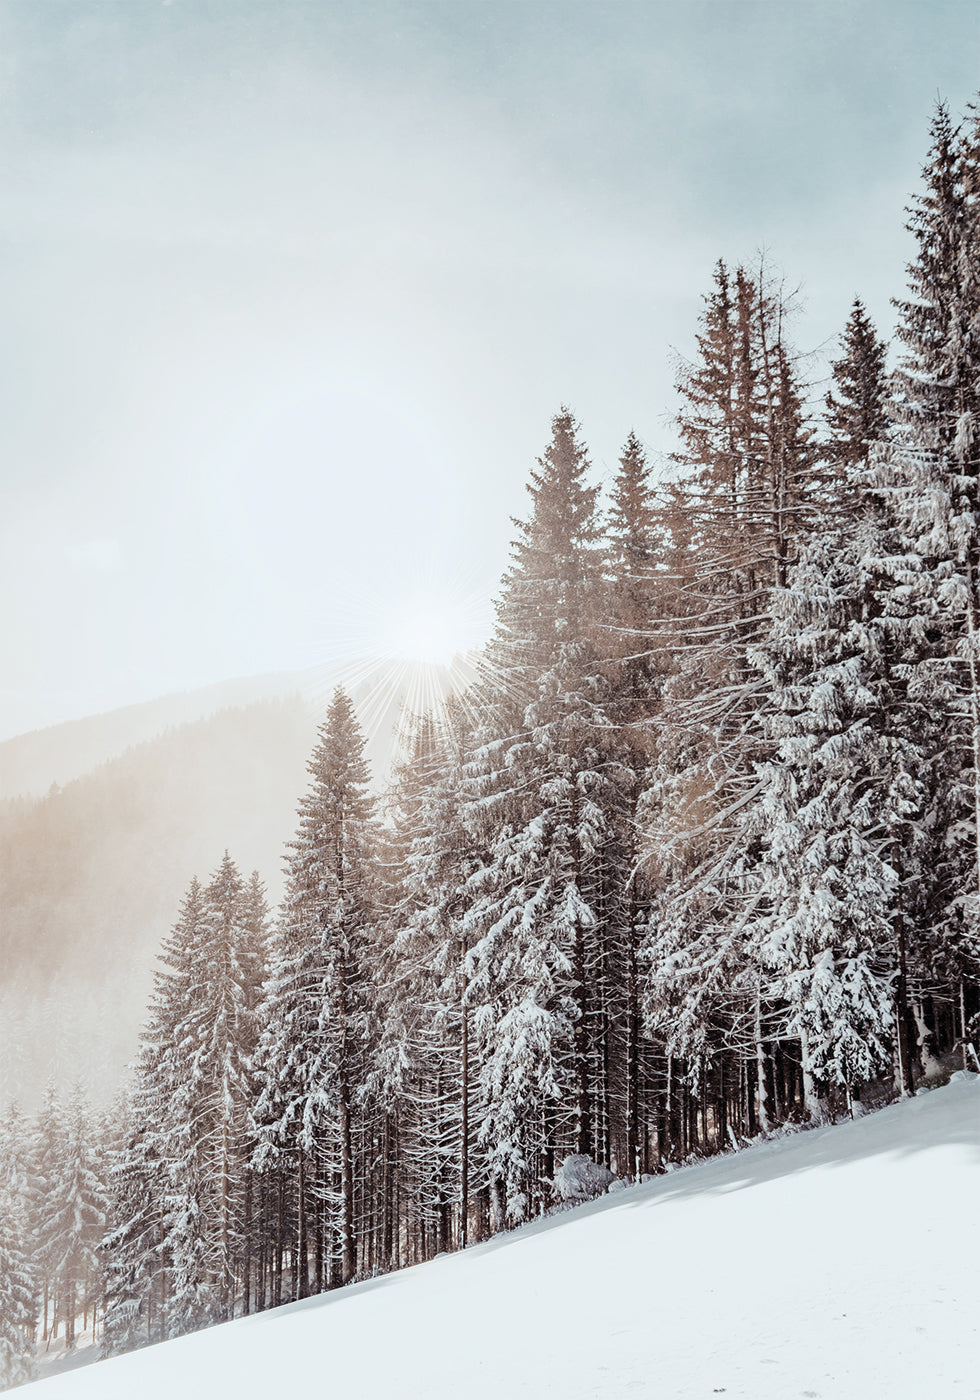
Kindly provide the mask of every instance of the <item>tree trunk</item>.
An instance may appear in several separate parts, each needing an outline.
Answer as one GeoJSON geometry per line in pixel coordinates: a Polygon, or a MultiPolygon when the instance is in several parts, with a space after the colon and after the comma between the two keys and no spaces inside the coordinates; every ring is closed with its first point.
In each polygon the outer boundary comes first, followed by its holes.
{"type": "Polygon", "coordinates": [[[942,1066],[935,1054],[935,1034],[928,1022],[925,1006],[922,1000],[913,1001],[912,1012],[916,1027],[919,1056],[924,1078],[933,1083],[942,1074],[942,1066]]]}
{"type": "Polygon", "coordinates": [[[242,1260],[243,1280],[243,1315],[248,1316],[252,1309],[252,1213],[253,1179],[251,1171],[246,1171],[243,1216],[243,1256],[242,1260]]]}
{"type": "Polygon", "coordinates": [[[765,1050],[763,1039],[761,986],[757,986],[754,1013],[754,1035],[755,1043],[758,1119],[761,1132],[768,1133],[771,1127],[767,1091],[765,1050]]]}
{"type": "Polygon", "coordinates": [[[639,1150],[639,1003],[633,906],[634,901],[631,893],[628,938],[627,969],[627,1053],[626,1080],[627,1108],[626,1116],[627,1160],[626,1174],[636,1181],[641,1173],[639,1150]]]}
{"type": "Polygon", "coordinates": [[[307,1213],[306,1159],[304,1149],[299,1145],[297,1161],[297,1185],[296,1208],[297,1213],[296,1244],[298,1259],[298,1272],[297,1287],[298,1297],[305,1298],[309,1296],[308,1230],[307,1213]]]}
{"type": "MultiPolygon", "coordinates": [[[[898,976],[896,987],[896,1007],[898,1064],[897,1069],[897,1088],[902,1097],[911,1096],[914,1092],[914,1082],[908,1020],[908,988],[904,912],[900,893],[895,915],[897,930],[898,976]]],[[[901,867],[901,856],[897,841],[893,842],[893,862],[900,877],[901,867]]],[[[902,881],[899,877],[899,890],[902,881]]]]}
{"type": "MultiPolygon", "coordinates": [[[[588,1070],[587,1031],[587,998],[585,974],[585,930],[577,923],[575,931],[573,959],[573,975],[575,986],[575,996],[578,1013],[574,1029],[574,1048],[576,1093],[575,1152],[587,1156],[591,1155],[592,1135],[590,1090],[588,1070]]],[[[577,843],[575,843],[575,876],[578,881],[578,861],[577,843]]]]}
{"type": "Polygon", "coordinates": [[[342,1211],[341,1234],[342,1280],[346,1284],[354,1277],[356,1270],[356,1261],[354,1227],[354,1183],[350,1097],[346,1077],[342,1075],[339,1086],[340,1131],[341,1143],[341,1183],[342,1211]]]}
{"type": "Polygon", "coordinates": [[[65,1323],[65,1344],[66,1350],[73,1350],[75,1343],[75,1281],[70,1279],[65,1286],[64,1301],[65,1323]]]}
{"type": "Polygon", "coordinates": [[[466,1249],[469,1238],[469,1028],[469,1008],[467,1002],[468,985],[465,970],[465,961],[468,951],[465,931],[460,932],[460,966],[462,970],[461,1004],[461,1114],[460,1137],[460,1249],[466,1249]]]}
{"type": "Polygon", "coordinates": [[[969,1065],[967,1035],[965,980],[961,976],[959,984],[959,1009],[960,1035],[962,1059],[962,1067],[964,1071],[969,1071],[969,1065]]]}

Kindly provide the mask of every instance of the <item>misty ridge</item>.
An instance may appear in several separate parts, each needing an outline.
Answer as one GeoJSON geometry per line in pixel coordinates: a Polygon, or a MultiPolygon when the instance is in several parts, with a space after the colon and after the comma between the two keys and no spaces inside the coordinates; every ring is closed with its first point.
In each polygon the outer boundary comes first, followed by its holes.
{"type": "Polygon", "coordinates": [[[34,730],[0,741],[0,799],[44,796],[52,786],[62,787],[137,745],[156,738],[174,727],[206,719],[221,710],[240,708],[260,700],[280,699],[303,691],[304,677],[271,675],[231,680],[197,690],[170,694],[160,698],[34,730]]]}
{"type": "MultiPolygon", "coordinates": [[[[238,680],[36,732],[0,743],[0,1076],[6,1097],[31,1108],[50,1078],[63,1089],[79,1078],[100,1101],[118,1092],[136,1048],[160,948],[190,876],[207,877],[228,850],[246,871],[257,871],[273,903],[281,896],[283,851],[293,826],[320,710],[319,697],[337,674],[333,666],[311,673],[238,680]]],[[[376,782],[383,782],[397,748],[399,721],[409,693],[397,664],[363,660],[344,667],[371,734],[368,756],[376,782]]],[[[427,667],[427,694],[447,694],[464,672],[427,667]]]]}
{"type": "Polygon", "coordinates": [[[62,1084],[79,1073],[102,1095],[120,1087],[121,1071],[134,1052],[157,953],[189,875],[214,868],[228,845],[276,888],[281,845],[288,831],[314,724],[309,707],[298,697],[230,709],[169,729],[38,798],[7,799],[0,804],[0,944],[4,966],[2,1056],[8,1093],[32,1103],[50,1074],[62,1084]]]}

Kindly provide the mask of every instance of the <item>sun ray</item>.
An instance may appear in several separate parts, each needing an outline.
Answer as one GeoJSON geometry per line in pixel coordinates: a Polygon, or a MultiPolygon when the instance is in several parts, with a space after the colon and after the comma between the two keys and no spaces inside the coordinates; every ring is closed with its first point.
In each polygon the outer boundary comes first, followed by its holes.
{"type": "MultiPolygon", "coordinates": [[[[478,725],[485,703],[478,680],[490,676],[483,648],[492,629],[493,607],[489,590],[478,582],[474,573],[440,571],[439,562],[421,561],[407,577],[382,567],[350,599],[344,627],[335,630],[319,649],[318,663],[309,671],[304,690],[318,709],[324,708],[336,684],[349,691],[366,737],[377,786],[384,785],[393,764],[407,756],[415,717],[427,715],[441,725],[447,700],[453,694],[469,724],[478,725]]],[[[510,687],[506,677],[493,677],[497,694],[510,687]]]]}

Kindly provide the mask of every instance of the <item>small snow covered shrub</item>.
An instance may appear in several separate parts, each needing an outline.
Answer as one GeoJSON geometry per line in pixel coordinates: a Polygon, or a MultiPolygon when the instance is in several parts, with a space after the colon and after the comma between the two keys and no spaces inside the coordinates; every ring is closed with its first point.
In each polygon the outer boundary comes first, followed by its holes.
{"type": "Polygon", "coordinates": [[[565,1202],[574,1203],[593,1199],[607,1192],[616,1179],[613,1173],[607,1168],[594,1162],[589,1156],[573,1153],[564,1159],[556,1172],[552,1183],[557,1197],[565,1202]]]}

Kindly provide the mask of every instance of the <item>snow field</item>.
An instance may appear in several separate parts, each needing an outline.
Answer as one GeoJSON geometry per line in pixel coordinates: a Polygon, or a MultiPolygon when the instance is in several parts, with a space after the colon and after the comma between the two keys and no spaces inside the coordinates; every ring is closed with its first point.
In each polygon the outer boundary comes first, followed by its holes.
{"type": "Polygon", "coordinates": [[[37,1383],[44,1400],[185,1400],[226,1395],[252,1400],[279,1394],[337,1395],[352,1400],[542,1400],[693,1400],[724,1393],[731,1400],[865,1400],[980,1396],[980,1276],[975,1259],[980,1230],[980,1080],[961,1081],[850,1123],[792,1136],[675,1172],[450,1257],[37,1383]]]}

